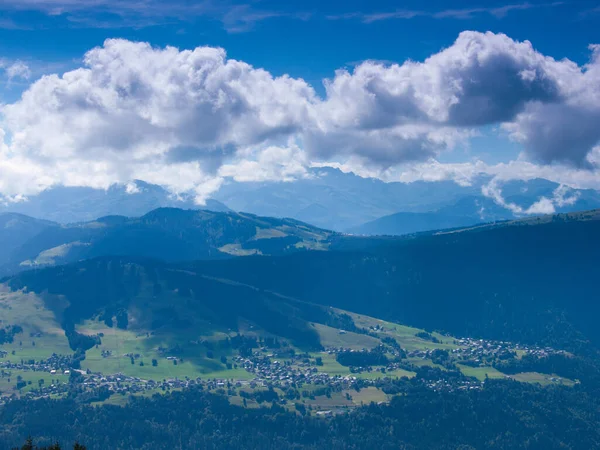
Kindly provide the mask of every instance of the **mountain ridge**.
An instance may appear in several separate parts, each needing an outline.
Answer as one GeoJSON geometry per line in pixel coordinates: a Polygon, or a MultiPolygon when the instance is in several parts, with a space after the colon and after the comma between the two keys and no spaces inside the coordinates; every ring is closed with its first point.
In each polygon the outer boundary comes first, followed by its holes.
{"type": "MultiPolygon", "coordinates": [[[[327,307],[334,307],[417,327],[447,331],[457,335],[470,335],[535,343],[546,343],[600,348],[600,335],[592,320],[600,309],[600,303],[595,300],[595,276],[598,266],[596,255],[600,252],[600,209],[477,226],[462,229],[427,232],[400,237],[367,238],[330,234],[329,251],[306,251],[282,252],[238,258],[191,261],[174,260],[157,263],[180,271],[202,275],[207,280],[226,280],[267,292],[327,307]]],[[[115,259],[146,258],[150,255],[107,255],[72,265],[27,272],[14,276],[12,280],[35,279],[36,273],[60,273],[70,267],[115,259]]],[[[185,211],[177,210],[177,214],[186,215],[185,211]]],[[[22,281],[21,287],[32,284],[22,281]]]]}
{"type": "Polygon", "coordinates": [[[214,199],[208,199],[205,205],[196,204],[193,194],[183,193],[176,196],[159,186],[139,180],[135,180],[125,185],[121,184],[112,185],[106,189],[97,189],[86,187],[76,187],[54,186],[24,200],[19,202],[0,203],[0,212],[14,212],[63,224],[77,223],[91,221],[103,216],[114,215],[122,215],[128,217],[140,216],[159,207],[177,207],[189,209],[202,209],[220,212],[231,211],[227,206],[214,199]]]}
{"type": "MultiPolygon", "coordinates": [[[[6,252],[4,263],[4,274],[29,267],[55,265],[106,255],[125,255],[153,257],[169,261],[224,258],[258,253],[273,254],[303,250],[309,248],[319,249],[328,247],[328,240],[334,233],[304,223],[294,219],[275,219],[246,213],[220,212],[163,207],[147,213],[140,217],[106,216],[94,221],[71,224],[54,224],[39,227],[36,233],[29,235],[6,252]]],[[[10,230],[0,230],[0,237],[5,234],[7,239],[11,239],[10,230]]]]}
{"type": "MultiPolygon", "coordinates": [[[[457,219],[448,225],[516,219],[543,198],[553,202],[553,207],[558,213],[600,207],[600,192],[589,189],[572,189],[544,179],[519,180],[495,182],[493,177],[485,175],[474,176],[467,185],[448,180],[439,181],[387,182],[374,178],[367,178],[332,167],[314,167],[307,170],[305,176],[293,181],[238,182],[230,178],[225,178],[222,186],[207,199],[205,205],[197,205],[195,192],[185,192],[175,195],[161,187],[139,180],[102,189],[56,186],[16,203],[7,202],[0,205],[0,211],[12,211],[65,224],[91,221],[103,216],[112,215],[138,217],[159,207],[176,207],[184,209],[202,209],[220,212],[231,210],[247,212],[261,216],[276,217],[290,217],[322,228],[343,232],[357,232],[358,227],[397,213],[426,214],[413,224],[408,222],[409,231],[423,230],[426,219],[433,221],[432,227],[451,216],[457,219]],[[501,192],[501,200],[483,194],[484,187],[490,187],[493,182],[501,192]],[[561,201],[555,201],[558,194],[563,196],[561,201]]],[[[406,229],[384,231],[402,234],[406,229]]]]}

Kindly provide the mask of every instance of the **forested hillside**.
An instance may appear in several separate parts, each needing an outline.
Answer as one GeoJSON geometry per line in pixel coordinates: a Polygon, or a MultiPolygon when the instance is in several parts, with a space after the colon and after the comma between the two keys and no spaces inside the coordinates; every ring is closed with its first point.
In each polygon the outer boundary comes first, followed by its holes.
{"type": "Polygon", "coordinates": [[[377,449],[468,450],[490,448],[506,450],[513,449],[545,450],[597,448],[600,444],[599,423],[600,406],[596,397],[583,391],[561,388],[544,388],[503,381],[490,381],[482,391],[436,392],[422,388],[422,379],[398,381],[392,388],[403,394],[397,397],[388,405],[371,405],[360,408],[351,414],[342,414],[332,418],[308,416],[279,407],[248,409],[230,405],[224,397],[197,390],[145,398],[133,398],[127,406],[105,406],[101,408],[80,405],[71,399],[30,402],[18,401],[0,411],[0,440],[10,446],[21,444],[28,433],[35,433],[41,443],[51,443],[54,436],[61,436],[64,443],[82,442],[91,450],[103,450],[107,448],[133,448],[143,450],[159,448],[193,449],[197,448],[257,450],[306,449],[377,449]]]}
{"type": "Polygon", "coordinates": [[[31,433],[42,446],[59,439],[64,448],[79,440],[89,448],[197,448],[300,448],[513,449],[595,448],[599,445],[600,335],[595,321],[600,309],[595,280],[600,249],[598,211],[539,218],[403,237],[355,237],[326,232],[292,221],[179,210],[159,210],[141,219],[107,218],[94,222],[120,235],[111,247],[104,236],[87,247],[124,248],[124,256],[100,256],[68,264],[25,271],[2,280],[0,296],[4,342],[0,354],[0,401],[0,439],[16,447],[31,433]],[[174,260],[184,248],[166,251],[175,242],[190,243],[202,238],[215,245],[238,235],[243,249],[258,241],[273,242],[278,231],[324,246],[328,251],[271,247],[273,254],[256,255],[193,261],[166,261],[128,254],[152,244],[174,260]]]}
{"type": "Polygon", "coordinates": [[[66,225],[49,224],[29,218],[27,223],[39,223],[34,232],[26,233],[26,228],[0,230],[0,236],[14,243],[1,252],[0,275],[38,267],[52,266],[107,255],[127,255],[137,257],[149,257],[166,261],[185,261],[200,259],[215,259],[256,254],[282,254],[311,249],[327,249],[328,239],[333,233],[290,219],[276,219],[245,214],[169,208],[160,208],[138,218],[118,216],[108,216],[89,222],[66,225]]]}
{"type": "MultiPolygon", "coordinates": [[[[595,321],[600,309],[600,301],[595,280],[599,268],[600,240],[600,222],[597,211],[583,215],[565,215],[480,227],[460,232],[443,233],[396,240],[356,239],[355,249],[342,252],[306,253],[277,258],[248,258],[210,263],[197,262],[193,266],[196,270],[217,276],[224,276],[301,299],[380,317],[420,327],[449,331],[454,334],[533,342],[559,343],[569,347],[600,345],[600,332],[595,321]]],[[[345,248],[353,249],[352,241],[345,241],[345,248]]]]}

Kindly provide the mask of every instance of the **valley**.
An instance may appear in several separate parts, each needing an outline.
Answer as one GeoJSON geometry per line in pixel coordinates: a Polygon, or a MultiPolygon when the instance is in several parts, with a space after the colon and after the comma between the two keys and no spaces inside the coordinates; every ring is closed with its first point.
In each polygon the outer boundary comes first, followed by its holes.
{"type": "MultiPolygon", "coordinates": [[[[5,242],[14,242],[8,261],[19,261],[0,282],[0,417],[5,435],[15,443],[38,421],[48,423],[49,410],[60,409],[62,415],[74,418],[62,433],[73,442],[79,438],[78,423],[85,423],[86,434],[108,422],[116,430],[124,413],[140,430],[153,421],[169,421],[169,431],[177,425],[167,417],[174,410],[193,428],[216,419],[229,424],[230,417],[293,421],[300,428],[365,423],[362,435],[371,436],[369,421],[380,417],[417,428],[420,423],[432,434],[432,416],[452,423],[458,416],[480,430],[479,416],[492,417],[500,430],[510,418],[523,417],[510,427],[527,436],[530,417],[551,409],[561,420],[592,429],[590,400],[600,388],[600,336],[595,324],[598,307],[595,280],[600,211],[594,210],[402,236],[353,236],[327,231],[297,221],[240,214],[162,208],[139,218],[108,217],[69,227],[12,216],[3,231],[5,242]],[[577,417],[566,416],[561,405],[565,402],[577,411],[577,417]]],[[[146,442],[148,430],[134,433],[140,443],[146,442]]],[[[53,428],[40,432],[51,441],[53,428]]],[[[472,432],[458,439],[472,443],[472,432]]]]}
{"type": "Polygon", "coordinates": [[[479,389],[488,378],[503,378],[548,385],[573,386],[576,381],[550,373],[522,372],[507,375],[496,368],[504,361],[531,356],[543,358],[553,355],[567,355],[563,350],[464,337],[460,338],[401,325],[329,307],[319,320],[336,327],[317,322],[307,322],[306,327],[314,331],[318,340],[308,343],[280,336],[242,317],[232,329],[209,321],[200,326],[175,330],[168,327],[146,328],[131,308],[127,327],[120,327],[115,316],[108,321],[99,315],[76,324],[74,331],[93,340],[87,349],[73,348],[55,316],[61,305],[47,293],[40,295],[11,290],[5,285],[0,295],[1,326],[18,325],[23,329],[0,347],[0,403],[17,398],[55,398],[75,396],[97,404],[118,404],[127,401],[130,395],[149,395],[196,387],[227,396],[232,403],[252,407],[270,400],[292,409],[305,407],[314,414],[341,412],[371,401],[386,402],[391,399],[388,385],[396,380],[418,377],[423,386],[435,390],[479,389]]]}

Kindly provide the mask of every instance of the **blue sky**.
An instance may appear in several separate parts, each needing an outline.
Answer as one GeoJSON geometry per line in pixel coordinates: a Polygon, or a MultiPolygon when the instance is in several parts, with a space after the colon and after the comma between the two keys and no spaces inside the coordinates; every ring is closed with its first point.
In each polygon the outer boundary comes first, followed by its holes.
{"type": "Polygon", "coordinates": [[[87,50],[102,43],[106,38],[115,37],[146,41],[158,46],[173,45],[182,48],[193,48],[200,45],[220,46],[226,49],[229,56],[269,70],[276,75],[286,73],[305,79],[317,87],[337,69],[367,59],[401,62],[407,59],[421,60],[444,47],[449,46],[463,29],[504,33],[516,40],[530,40],[539,52],[559,58],[566,58],[582,63],[589,58],[587,46],[600,40],[600,2],[571,0],[563,2],[533,1],[401,1],[300,1],[208,2],[173,0],[169,2],[113,0],[0,0],[0,45],[4,57],[29,60],[35,65],[55,67],[71,67],[87,50]],[[117,5],[124,3],[132,4],[129,9],[117,5]]]}
{"type": "MultiPolygon", "coordinates": [[[[600,91],[590,45],[600,43],[600,1],[396,1],[291,1],[91,0],[0,0],[0,96],[5,153],[0,162],[5,174],[19,166],[21,172],[4,178],[15,180],[32,173],[27,185],[39,190],[55,183],[104,185],[142,176],[177,190],[195,188],[199,193],[216,189],[224,175],[248,179],[243,169],[261,173],[264,178],[288,180],[303,175],[303,167],[330,161],[348,170],[385,179],[412,180],[415,173],[435,172],[430,179],[481,170],[507,178],[543,176],[576,185],[600,187],[600,177],[594,159],[599,152],[595,125],[600,109],[588,104],[600,91]],[[206,104],[186,97],[185,111],[175,124],[150,109],[160,103],[169,108],[177,98],[165,97],[180,89],[197,89],[193,76],[165,63],[165,57],[174,64],[187,56],[163,51],[166,45],[189,50],[202,46],[225,49],[227,58],[247,63],[255,69],[215,89],[225,96],[233,84],[248,83],[228,110],[206,116],[206,104]],[[134,80],[154,71],[157,76],[168,71],[168,90],[140,81],[146,96],[115,106],[110,97],[138,86],[134,80]],[[219,133],[192,133],[198,122],[229,121],[232,127],[213,122],[219,133]],[[147,131],[141,136],[118,127],[125,119],[147,131]],[[92,96],[103,105],[93,112],[88,105],[73,116],[69,116],[92,96]],[[142,60],[130,64],[132,52],[152,59],[147,68],[142,60]],[[433,63],[412,67],[410,60],[421,62],[437,54],[433,63]],[[93,167],[89,176],[77,176],[82,165],[93,167]],[[467,54],[470,62],[458,73],[451,67],[464,62],[467,54]],[[134,42],[149,43],[155,51],[129,45],[134,42]],[[58,74],[54,81],[37,81],[45,74],[58,74]],[[565,116],[565,134],[554,134],[565,116]],[[262,80],[259,67],[277,81],[262,80]],[[109,93],[98,80],[114,83],[109,93]],[[87,82],[90,96],[77,89],[87,82]],[[272,95],[264,105],[256,95],[272,95]],[[86,119],[79,129],[68,124],[86,119]],[[50,166],[59,175],[48,178],[50,166]],[[419,77],[425,77],[430,85],[423,86],[419,77]],[[100,64],[94,70],[88,59],[100,64]],[[240,103],[250,108],[240,112],[240,103]],[[328,92],[324,80],[331,80],[328,92]]],[[[0,195],[26,194],[23,184],[0,180],[0,195]]],[[[218,54],[200,56],[206,67],[215,67],[218,54]]],[[[202,86],[196,94],[217,95],[211,86],[202,86]]]]}

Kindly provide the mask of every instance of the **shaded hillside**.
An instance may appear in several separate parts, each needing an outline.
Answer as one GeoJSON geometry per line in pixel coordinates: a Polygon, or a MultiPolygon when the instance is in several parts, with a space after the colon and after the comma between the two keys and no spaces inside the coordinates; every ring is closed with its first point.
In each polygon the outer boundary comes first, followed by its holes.
{"type": "Polygon", "coordinates": [[[106,217],[90,222],[46,228],[16,248],[8,256],[9,268],[13,271],[35,267],[55,265],[106,255],[128,255],[148,257],[169,261],[180,261],[202,259],[215,259],[241,255],[262,254],[282,254],[307,249],[327,249],[327,240],[333,233],[290,219],[261,218],[250,214],[224,213],[200,210],[186,210],[171,208],[161,208],[138,218],[115,216],[106,217]]]}
{"type": "Polygon", "coordinates": [[[101,258],[81,262],[77,264],[25,272],[7,281],[11,289],[37,293],[51,310],[67,332],[87,320],[105,321],[106,325],[147,333],[157,331],[181,338],[187,335],[208,335],[216,331],[239,330],[241,324],[252,324],[254,331],[261,330],[291,341],[301,348],[320,348],[319,335],[309,322],[336,325],[336,314],[323,307],[284,297],[236,282],[170,266],[164,263],[148,260],[134,260],[118,258],[101,258]]]}
{"type": "Polygon", "coordinates": [[[600,330],[597,325],[600,306],[596,277],[600,269],[600,222],[597,211],[584,214],[562,215],[474,228],[466,231],[417,236],[404,239],[375,240],[380,244],[369,247],[370,238],[357,239],[359,251],[307,253],[278,258],[247,258],[208,264],[199,262],[192,267],[217,276],[224,276],[302,299],[429,329],[445,330],[457,335],[467,335],[527,342],[539,342],[572,348],[591,344],[600,346],[600,330]]]}
{"type": "Polygon", "coordinates": [[[58,225],[51,222],[41,220],[15,213],[0,213],[0,273],[3,265],[9,262],[13,251],[43,231],[49,228],[54,228],[58,225]]]}
{"type": "Polygon", "coordinates": [[[162,207],[174,207],[190,209],[203,209],[220,212],[230,211],[228,207],[216,200],[210,200],[202,206],[196,204],[192,195],[184,194],[175,196],[159,186],[137,180],[126,185],[114,185],[105,190],[86,187],[73,187],[57,186],[46,190],[19,203],[0,204],[0,211],[14,212],[62,223],[69,223],[90,221],[100,217],[111,215],[121,215],[131,217],[141,216],[152,210],[162,207]]]}
{"type": "Polygon", "coordinates": [[[415,213],[409,212],[401,212],[395,214],[389,215],[353,228],[346,230],[350,233],[360,235],[402,235],[434,230],[462,227],[473,225],[482,222],[478,217],[446,215],[442,213],[436,212],[415,213]]]}
{"type": "MultiPolygon", "coordinates": [[[[335,235],[292,221],[258,218],[254,216],[173,210],[158,210],[140,219],[108,218],[79,229],[81,243],[88,239],[91,244],[75,247],[80,256],[101,256],[101,252],[161,257],[175,261],[210,256],[217,246],[236,239],[236,250],[255,250],[264,241],[263,253],[280,256],[256,256],[176,264],[180,274],[193,273],[202,280],[215,279],[231,280],[308,302],[335,307],[422,328],[447,331],[458,336],[479,336],[487,338],[546,344],[561,348],[588,349],[600,346],[600,330],[596,324],[600,308],[596,279],[600,264],[600,223],[598,211],[549,216],[397,238],[366,238],[335,235]],[[295,251],[309,244],[327,246],[330,251],[295,251]],[[276,235],[284,229],[285,237],[257,238],[276,235]]],[[[62,281],[55,292],[78,296],[82,306],[89,297],[93,306],[105,298],[121,298],[108,289],[119,291],[121,284],[102,277],[95,281],[70,266],[47,271],[24,273],[11,281],[15,287],[27,286],[40,293],[62,281]],[[76,278],[61,275],[63,270],[77,273],[76,278]],[[89,291],[83,285],[96,286],[89,291]]],[[[237,315],[242,304],[229,304],[223,314],[237,315]]],[[[203,285],[192,289],[196,292],[212,289],[203,285]]],[[[135,282],[127,282],[124,287],[131,289],[135,282]]],[[[73,320],[92,313],[87,311],[73,320]]]]}

